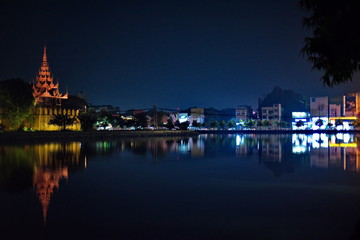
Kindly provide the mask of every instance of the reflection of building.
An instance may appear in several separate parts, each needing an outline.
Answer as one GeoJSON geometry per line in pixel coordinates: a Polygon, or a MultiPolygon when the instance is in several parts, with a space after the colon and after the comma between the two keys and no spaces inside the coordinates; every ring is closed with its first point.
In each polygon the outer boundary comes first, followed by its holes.
{"type": "Polygon", "coordinates": [[[292,153],[297,154],[299,154],[307,152],[309,148],[308,137],[307,135],[303,134],[293,134],[292,137],[292,153]]]}
{"type": "Polygon", "coordinates": [[[51,74],[49,66],[47,60],[46,49],[46,45],[44,48],[43,59],[38,75],[36,78],[36,82],[33,86],[33,95],[38,106],[44,106],[53,107],[61,105],[61,99],[67,99],[69,94],[61,94],[59,91],[59,83],[54,84],[54,78],[51,74]]]}
{"type": "Polygon", "coordinates": [[[236,135],[235,142],[236,140],[236,156],[245,156],[253,154],[254,149],[256,149],[258,142],[254,139],[255,137],[255,135],[245,135],[247,136],[241,135],[236,135]]]}
{"type": "Polygon", "coordinates": [[[42,206],[43,210],[43,219],[46,224],[47,213],[51,198],[55,188],[59,189],[59,181],[63,178],[68,179],[68,168],[66,167],[62,167],[64,168],[60,168],[53,170],[47,169],[49,170],[41,170],[41,168],[37,168],[35,172],[33,180],[33,184],[38,196],[42,206]]]}
{"type": "Polygon", "coordinates": [[[282,108],[281,104],[273,104],[273,106],[269,107],[262,107],[261,110],[261,115],[263,120],[280,121],[281,121],[282,117],[282,108]]]}
{"type": "Polygon", "coordinates": [[[205,146],[204,141],[200,138],[190,138],[189,142],[191,150],[191,157],[202,157],[204,156],[205,146]]]}
{"type": "Polygon", "coordinates": [[[261,139],[260,142],[260,152],[262,161],[267,162],[281,162],[282,160],[282,148],[281,144],[280,137],[279,135],[271,135],[266,139],[261,139]]]}
{"type": "Polygon", "coordinates": [[[312,145],[310,157],[311,167],[320,168],[336,168],[345,170],[350,171],[360,171],[360,153],[358,148],[357,143],[354,139],[350,134],[342,134],[338,133],[340,134],[332,135],[330,140],[327,135],[323,134],[312,134],[312,145]]]}
{"type": "Polygon", "coordinates": [[[55,188],[59,189],[59,181],[62,179],[68,179],[68,172],[69,168],[74,168],[78,167],[83,168],[86,164],[86,162],[80,162],[80,152],[81,144],[77,142],[63,144],[59,143],[40,144],[32,146],[33,150],[33,155],[35,162],[35,170],[33,178],[33,186],[38,196],[43,209],[43,219],[46,224],[47,211],[55,188]]]}
{"type": "Polygon", "coordinates": [[[329,161],[328,148],[312,148],[310,154],[311,167],[322,168],[328,168],[329,166],[329,161]]]}

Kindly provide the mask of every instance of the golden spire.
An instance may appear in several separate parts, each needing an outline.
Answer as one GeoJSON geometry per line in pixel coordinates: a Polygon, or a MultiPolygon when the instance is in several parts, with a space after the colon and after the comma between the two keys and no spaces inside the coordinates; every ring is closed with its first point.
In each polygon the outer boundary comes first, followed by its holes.
{"type": "Polygon", "coordinates": [[[47,47],[46,49],[46,44],[44,47],[43,60],[43,62],[47,62],[47,58],[46,51],[47,47]]]}

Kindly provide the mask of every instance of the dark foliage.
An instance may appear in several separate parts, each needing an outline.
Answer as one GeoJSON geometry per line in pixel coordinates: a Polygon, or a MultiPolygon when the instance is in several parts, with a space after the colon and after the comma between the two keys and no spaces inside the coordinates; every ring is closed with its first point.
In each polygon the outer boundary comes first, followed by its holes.
{"type": "Polygon", "coordinates": [[[307,111],[308,101],[309,100],[302,95],[293,91],[294,90],[284,90],[279,87],[274,87],[274,89],[269,93],[268,93],[260,104],[259,108],[260,106],[259,112],[261,112],[261,107],[268,107],[273,105],[274,104],[279,104],[279,102],[282,106],[283,111],[282,115],[284,120],[287,121],[291,121],[291,115],[293,111],[307,111]]]}
{"type": "Polygon", "coordinates": [[[91,112],[86,112],[88,113],[83,113],[79,114],[78,118],[80,122],[81,126],[81,129],[84,131],[88,131],[93,130],[93,126],[96,124],[97,120],[97,115],[95,113],[91,112]]]}
{"type": "Polygon", "coordinates": [[[138,127],[143,127],[143,128],[148,126],[147,116],[146,113],[142,112],[143,113],[139,113],[134,115],[135,121],[135,126],[138,127]]]}
{"type": "Polygon", "coordinates": [[[352,80],[354,72],[360,71],[360,35],[355,27],[359,24],[360,1],[356,0],[328,1],[329,0],[300,0],[300,6],[312,14],[308,17],[304,17],[303,22],[304,26],[312,30],[314,36],[305,38],[305,44],[301,52],[307,56],[308,60],[313,64],[313,68],[324,72],[322,78],[324,85],[332,86],[352,80]]]}
{"type": "Polygon", "coordinates": [[[74,116],[75,117],[68,116],[70,115],[59,113],[61,114],[53,114],[50,119],[49,124],[54,125],[60,126],[62,131],[65,131],[67,126],[70,126],[77,122],[79,120],[74,116]]]}
{"type": "Polygon", "coordinates": [[[9,79],[11,80],[0,81],[0,108],[2,108],[6,114],[6,117],[9,123],[12,130],[16,130],[21,124],[21,123],[31,115],[34,108],[34,98],[32,95],[32,89],[31,85],[27,83],[20,79],[9,79]]]}

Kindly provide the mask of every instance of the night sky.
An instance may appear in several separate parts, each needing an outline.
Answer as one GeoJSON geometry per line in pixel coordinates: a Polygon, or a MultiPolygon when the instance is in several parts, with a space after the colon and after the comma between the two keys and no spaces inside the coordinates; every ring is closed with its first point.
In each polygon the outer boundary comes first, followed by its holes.
{"type": "Polygon", "coordinates": [[[351,83],[332,88],[324,87],[320,79],[320,72],[311,71],[311,65],[300,53],[304,37],[311,34],[301,26],[302,17],[306,14],[298,7],[298,0],[247,0],[176,0],[78,1],[68,0],[30,1],[2,0],[0,10],[0,80],[18,77],[30,82],[34,80],[42,59],[43,47],[46,42],[48,50],[48,60],[53,74],[60,84],[61,93],[68,87],[70,95],[82,91],[86,92],[90,104],[113,104],[121,109],[159,107],[167,108],[208,107],[222,108],[235,107],[240,104],[248,104],[257,107],[257,98],[269,92],[276,86],[286,89],[291,89],[308,96],[333,96],[340,95],[347,91],[360,91],[359,76],[351,83]]]}

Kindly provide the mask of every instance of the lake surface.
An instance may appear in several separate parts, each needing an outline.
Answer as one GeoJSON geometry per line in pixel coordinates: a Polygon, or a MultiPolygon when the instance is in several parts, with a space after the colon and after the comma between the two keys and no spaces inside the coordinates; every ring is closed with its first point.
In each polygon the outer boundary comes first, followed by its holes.
{"type": "Polygon", "coordinates": [[[0,146],[0,239],[185,239],[326,239],[360,239],[360,136],[348,134],[328,135],[324,134],[302,135],[235,134],[231,135],[204,135],[188,138],[166,138],[124,139],[111,141],[34,143],[0,146]]]}

